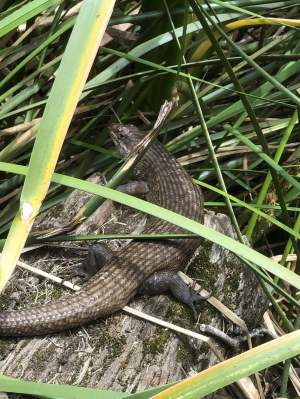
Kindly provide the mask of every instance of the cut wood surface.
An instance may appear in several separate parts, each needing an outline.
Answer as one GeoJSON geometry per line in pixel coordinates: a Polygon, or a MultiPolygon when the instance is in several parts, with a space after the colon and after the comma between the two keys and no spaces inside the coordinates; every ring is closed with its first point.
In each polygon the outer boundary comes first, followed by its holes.
{"type": "MultiPolygon", "coordinates": [[[[120,311],[106,318],[100,319],[89,325],[74,330],[42,337],[19,339],[0,339],[0,372],[6,375],[41,382],[73,384],[82,386],[132,392],[178,380],[202,370],[215,363],[216,359],[205,343],[186,337],[132,316],[120,311]]],[[[249,329],[257,325],[267,307],[267,302],[253,273],[234,255],[213,243],[200,241],[197,253],[188,268],[187,273],[246,322],[249,329]]],[[[198,324],[205,323],[228,332],[235,330],[234,326],[206,301],[200,302],[197,306],[199,318],[196,323],[190,310],[170,297],[164,295],[156,297],[140,297],[129,303],[131,307],[194,331],[199,332],[198,324]]],[[[0,306],[2,310],[29,306],[33,303],[43,303],[56,299],[61,295],[73,295],[70,291],[52,283],[48,280],[19,268],[2,297],[0,306]]],[[[77,272],[78,267],[84,258],[87,244],[68,243],[61,246],[50,246],[24,254],[22,260],[34,266],[80,285],[82,281],[77,272]]],[[[145,219],[143,215],[106,201],[93,216],[85,221],[77,230],[87,233],[108,233],[140,231],[145,219]]],[[[75,191],[64,203],[40,216],[34,228],[42,230],[66,224],[84,200],[83,194],[75,191]]],[[[231,224],[227,216],[210,212],[205,215],[205,224],[227,235],[234,236],[231,224]]],[[[122,245],[128,245],[128,240],[108,242],[111,249],[117,251],[122,245]]],[[[220,351],[227,357],[230,352],[220,345],[220,351]]]]}

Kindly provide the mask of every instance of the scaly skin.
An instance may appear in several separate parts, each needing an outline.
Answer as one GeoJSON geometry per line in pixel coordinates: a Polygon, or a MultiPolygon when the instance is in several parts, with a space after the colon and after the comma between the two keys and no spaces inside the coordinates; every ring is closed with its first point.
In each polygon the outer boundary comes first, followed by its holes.
{"type": "MultiPolygon", "coordinates": [[[[108,315],[124,307],[134,296],[137,292],[139,287],[149,276],[158,271],[179,270],[184,267],[198,245],[198,239],[173,239],[161,241],[132,242],[86,283],[78,293],[47,304],[34,306],[28,309],[4,312],[0,313],[0,336],[33,336],[55,332],[82,325],[103,316],[108,315]]],[[[177,162],[173,156],[168,153],[158,141],[154,141],[134,169],[134,175],[147,181],[149,189],[149,201],[197,221],[203,222],[203,201],[202,194],[199,188],[193,184],[189,176],[177,162]]],[[[142,136],[134,126],[112,125],[111,134],[121,153],[125,155],[141,140],[142,136]]],[[[150,217],[145,228],[145,232],[150,233],[182,232],[182,229],[154,217],[150,217]]]]}

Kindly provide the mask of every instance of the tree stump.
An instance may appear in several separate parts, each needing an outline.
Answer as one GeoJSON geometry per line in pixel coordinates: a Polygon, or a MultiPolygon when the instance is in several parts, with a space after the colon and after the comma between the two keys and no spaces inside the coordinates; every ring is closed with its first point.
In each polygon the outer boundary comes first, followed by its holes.
{"type": "MultiPolygon", "coordinates": [[[[41,382],[69,384],[119,391],[133,392],[183,379],[200,371],[215,363],[216,359],[207,346],[199,342],[119,311],[111,316],[96,321],[84,327],[42,337],[18,339],[5,338],[0,340],[0,373],[10,376],[41,382]]],[[[228,251],[210,242],[199,240],[199,247],[190,265],[187,273],[205,288],[246,321],[249,329],[258,324],[267,306],[267,301],[253,272],[234,255],[228,251]]],[[[0,310],[27,307],[34,303],[45,303],[56,299],[61,295],[72,295],[64,289],[43,278],[18,268],[5,291],[1,296],[0,310]]],[[[80,285],[80,277],[74,275],[74,270],[84,258],[83,246],[73,243],[58,247],[47,247],[24,254],[23,259],[27,263],[80,285]]],[[[78,231],[95,233],[100,231],[106,233],[140,231],[146,216],[118,205],[113,205],[107,200],[93,216],[81,225],[78,231]]],[[[198,330],[191,310],[170,297],[164,295],[150,298],[137,298],[130,303],[132,307],[192,330],[198,330]]],[[[87,198],[80,192],[74,191],[64,203],[43,214],[35,224],[35,228],[43,229],[64,224],[66,220],[77,212],[78,208],[87,198]]],[[[199,318],[198,323],[206,323],[219,328],[230,328],[231,323],[224,320],[223,316],[205,301],[198,305],[199,318]]],[[[229,218],[225,215],[206,212],[205,224],[229,236],[235,237],[229,218]]],[[[108,242],[112,250],[117,250],[124,245],[128,245],[128,241],[108,242]]]]}

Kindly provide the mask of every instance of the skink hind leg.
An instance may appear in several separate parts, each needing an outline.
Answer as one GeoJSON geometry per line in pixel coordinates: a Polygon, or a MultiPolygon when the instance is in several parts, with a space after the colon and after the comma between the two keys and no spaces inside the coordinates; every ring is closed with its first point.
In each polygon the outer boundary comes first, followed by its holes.
{"type": "MultiPolygon", "coordinates": [[[[203,296],[198,293],[191,287],[184,282],[177,272],[171,271],[163,271],[152,274],[148,279],[147,278],[139,289],[139,293],[143,295],[158,295],[170,292],[179,301],[189,306],[193,312],[195,319],[197,319],[197,313],[195,307],[195,303],[208,298],[207,296],[203,296]]],[[[97,244],[88,248],[88,256],[82,266],[85,276],[89,278],[95,274],[105,265],[110,262],[115,255],[113,253],[108,247],[102,244],[97,244]]]]}
{"type": "Polygon", "coordinates": [[[167,292],[171,292],[174,297],[181,302],[189,306],[193,312],[195,319],[197,319],[197,313],[195,307],[195,303],[207,298],[200,295],[183,281],[179,275],[175,272],[157,272],[150,276],[143,284],[139,290],[139,294],[156,295],[162,294],[167,292]]]}

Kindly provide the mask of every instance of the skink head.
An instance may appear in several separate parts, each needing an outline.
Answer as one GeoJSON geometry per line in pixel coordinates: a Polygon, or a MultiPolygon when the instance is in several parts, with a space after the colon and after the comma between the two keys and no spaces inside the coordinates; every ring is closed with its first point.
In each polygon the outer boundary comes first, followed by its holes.
{"type": "Polygon", "coordinates": [[[144,137],[136,127],[132,125],[112,124],[109,129],[110,134],[113,140],[121,155],[125,157],[130,153],[133,149],[141,140],[144,137]]]}

